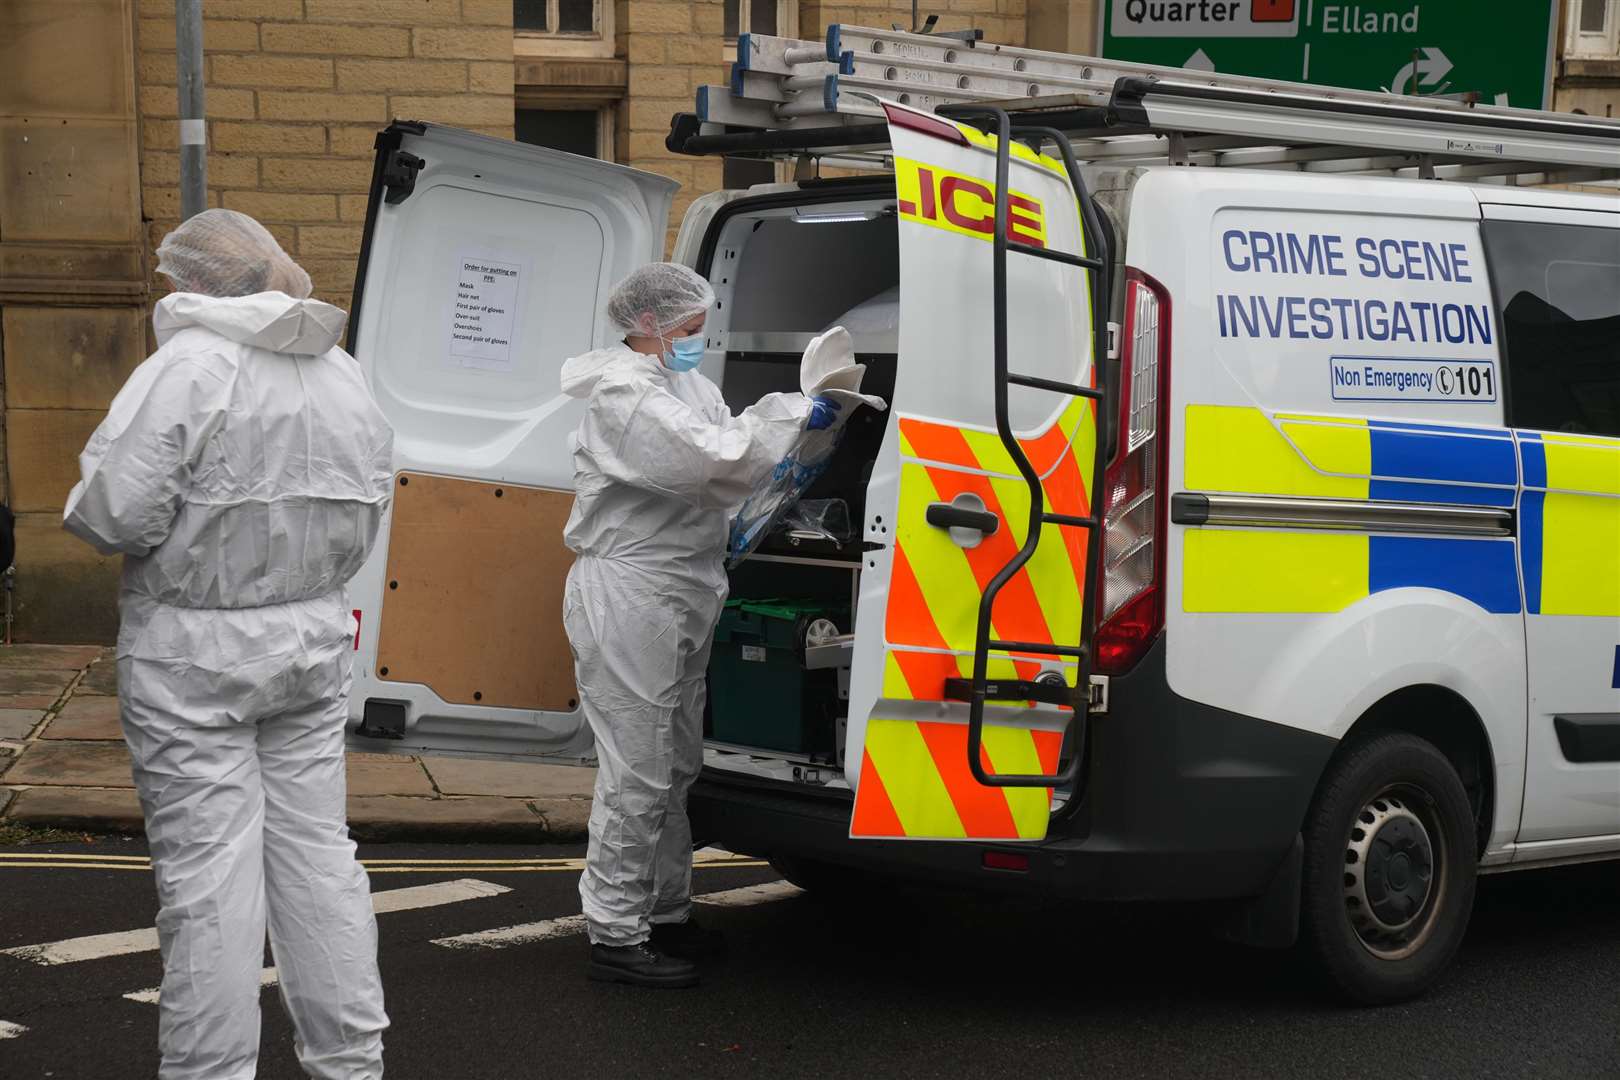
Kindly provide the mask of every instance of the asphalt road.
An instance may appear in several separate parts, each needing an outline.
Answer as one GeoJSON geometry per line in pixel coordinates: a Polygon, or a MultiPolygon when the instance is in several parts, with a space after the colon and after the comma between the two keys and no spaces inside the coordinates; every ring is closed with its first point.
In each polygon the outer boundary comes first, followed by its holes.
{"type": "MultiPolygon", "coordinates": [[[[895,893],[852,907],[830,906],[783,885],[749,890],[775,879],[768,867],[723,865],[698,870],[696,892],[721,894],[732,906],[703,908],[701,917],[727,932],[731,952],[694,991],[644,991],[587,982],[583,937],[560,919],[577,913],[576,870],[565,862],[542,870],[534,859],[576,859],[580,849],[380,845],[364,849],[376,894],[411,888],[397,903],[422,905],[378,915],[388,1011],[387,1068],[390,1078],[655,1077],[1153,1077],[1600,1078],[1620,1076],[1620,865],[1596,866],[1485,879],[1469,937],[1452,976],[1426,1000],[1383,1010],[1347,1010],[1324,998],[1287,955],[1254,952],[1207,939],[1184,911],[1056,908],[971,897],[895,893]],[[546,940],[450,947],[435,940],[538,922],[546,940]],[[407,859],[476,860],[425,871],[407,859]]],[[[158,984],[158,954],[141,951],[47,965],[0,951],[0,1078],[150,1078],[156,1067],[156,1006],[123,996],[158,984]]],[[[156,903],[146,870],[77,869],[16,854],[79,853],[139,860],[139,842],[110,840],[88,845],[0,849],[0,950],[151,927],[156,903]]],[[[265,991],[261,1078],[296,1078],[290,1031],[274,991],[265,991]]]]}

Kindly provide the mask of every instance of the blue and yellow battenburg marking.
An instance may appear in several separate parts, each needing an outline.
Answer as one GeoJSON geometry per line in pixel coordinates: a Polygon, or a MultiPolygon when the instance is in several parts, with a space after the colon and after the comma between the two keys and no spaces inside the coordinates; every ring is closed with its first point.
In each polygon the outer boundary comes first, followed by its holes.
{"type": "MultiPolygon", "coordinates": [[[[1188,406],[1185,478],[1190,490],[1292,497],[1511,507],[1518,491],[1518,464],[1510,431],[1292,414],[1273,416],[1249,407],[1188,406]]],[[[1513,614],[1522,610],[1513,539],[1425,537],[1256,529],[1192,529],[1186,533],[1183,560],[1183,608],[1188,612],[1336,613],[1373,593],[1402,588],[1430,588],[1462,596],[1490,613],[1513,614]]]]}
{"type": "Polygon", "coordinates": [[[1521,432],[1517,438],[1525,486],[1519,509],[1518,528],[1526,612],[1533,615],[1620,616],[1620,440],[1595,436],[1521,432]]]}

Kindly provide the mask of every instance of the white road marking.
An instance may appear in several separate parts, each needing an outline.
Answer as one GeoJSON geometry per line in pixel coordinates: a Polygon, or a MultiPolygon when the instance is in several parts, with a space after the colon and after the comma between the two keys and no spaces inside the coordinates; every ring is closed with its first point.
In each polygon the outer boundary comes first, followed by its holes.
{"type": "Polygon", "coordinates": [[[789,898],[801,894],[803,890],[785,881],[777,881],[763,884],[732,889],[693,897],[695,903],[721,907],[742,907],[789,898]]]}
{"type": "MultiPolygon", "coordinates": [[[[156,928],[136,930],[74,938],[56,942],[9,948],[0,953],[43,965],[57,965],[154,950],[160,948],[156,928]]],[[[509,887],[469,878],[372,893],[374,912],[385,913],[439,906],[510,892],[509,887]]]]}
{"type": "Polygon", "coordinates": [[[450,881],[390,890],[374,893],[372,897],[374,912],[380,914],[431,907],[502,894],[512,891],[509,887],[472,878],[463,878],[450,881]]]}
{"type": "Polygon", "coordinates": [[[14,947],[0,951],[0,955],[6,955],[44,965],[58,965],[154,950],[159,948],[159,938],[155,928],[135,930],[80,937],[44,944],[14,947]]]}
{"type": "Polygon", "coordinates": [[[29,1030],[26,1026],[4,1021],[0,1021],[0,1039],[11,1039],[16,1038],[29,1030]]]}
{"type": "MultiPolygon", "coordinates": [[[[576,935],[585,931],[584,915],[573,915],[559,918],[468,933],[433,940],[433,944],[456,949],[487,948],[503,948],[576,935]]],[[[783,880],[769,883],[697,895],[692,898],[695,903],[721,907],[742,907],[789,898],[803,891],[783,880]]]]}
{"type": "MultiPolygon", "coordinates": [[[[124,994],[121,996],[128,1000],[145,1004],[158,1004],[160,1000],[160,987],[154,987],[124,994]]],[[[278,985],[278,973],[276,967],[266,967],[261,971],[260,980],[261,989],[278,985]]]]}
{"type": "Polygon", "coordinates": [[[574,915],[559,918],[468,933],[433,940],[433,944],[451,948],[501,948],[570,936],[584,932],[586,923],[583,915],[574,915]]]}

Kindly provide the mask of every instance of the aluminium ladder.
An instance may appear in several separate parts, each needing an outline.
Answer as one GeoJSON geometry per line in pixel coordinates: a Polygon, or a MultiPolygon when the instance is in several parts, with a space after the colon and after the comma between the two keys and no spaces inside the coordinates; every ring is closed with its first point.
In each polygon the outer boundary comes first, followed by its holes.
{"type": "Polygon", "coordinates": [[[748,154],[759,156],[843,155],[882,166],[886,140],[879,97],[931,112],[991,103],[1067,135],[1082,162],[1121,165],[1161,163],[1386,174],[1517,183],[1586,182],[1620,180],[1620,120],[1480,105],[1451,100],[1314,86],[995,45],[958,38],[833,24],[824,42],[744,34],[729,85],[699,87],[694,113],[676,118],[669,145],[680,152],[748,154]]]}

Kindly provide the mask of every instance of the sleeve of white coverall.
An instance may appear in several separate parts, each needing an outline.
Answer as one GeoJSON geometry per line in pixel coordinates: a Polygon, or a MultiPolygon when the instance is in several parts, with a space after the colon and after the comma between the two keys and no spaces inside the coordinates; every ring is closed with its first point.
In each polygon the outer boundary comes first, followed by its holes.
{"type": "Polygon", "coordinates": [[[364,501],[371,504],[372,511],[362,560],[369,557],[381,519],[391,500],[394,488],[393,460],[394,430],[382,411],[364,378],[357,360],[340,348],[334,348],[323,358],[323,362],[340,366],[353,376],[352,391],[356,403],[353,424],[363,427],[367,450],[363,457],[364,476],[360,478],[367,496],[364,501]]]}
{"type": "Polygon", "coordinates": [[[195,360],[162,358],[141,366],[117,395],[107,417],[95,431],[80,456],[81,479],[68,496],[63,518],[64,528],[107,554],[145,555],[166,539],[181,505],[197,452],[224,419],[226,392],[224,376],[195,360]]]}
{"type": "Polygon", "coordinates": [[[640,381],[608,377],[593,390],[579,441],[608,479],[653,491],[705,508],[728,509],[744,500],[785,456],[801,432],[810,411],[810,401],[801,394],[770,394],[735,417],[722,406],[714,419],[702,415],[667,391],[640,381]]]}

